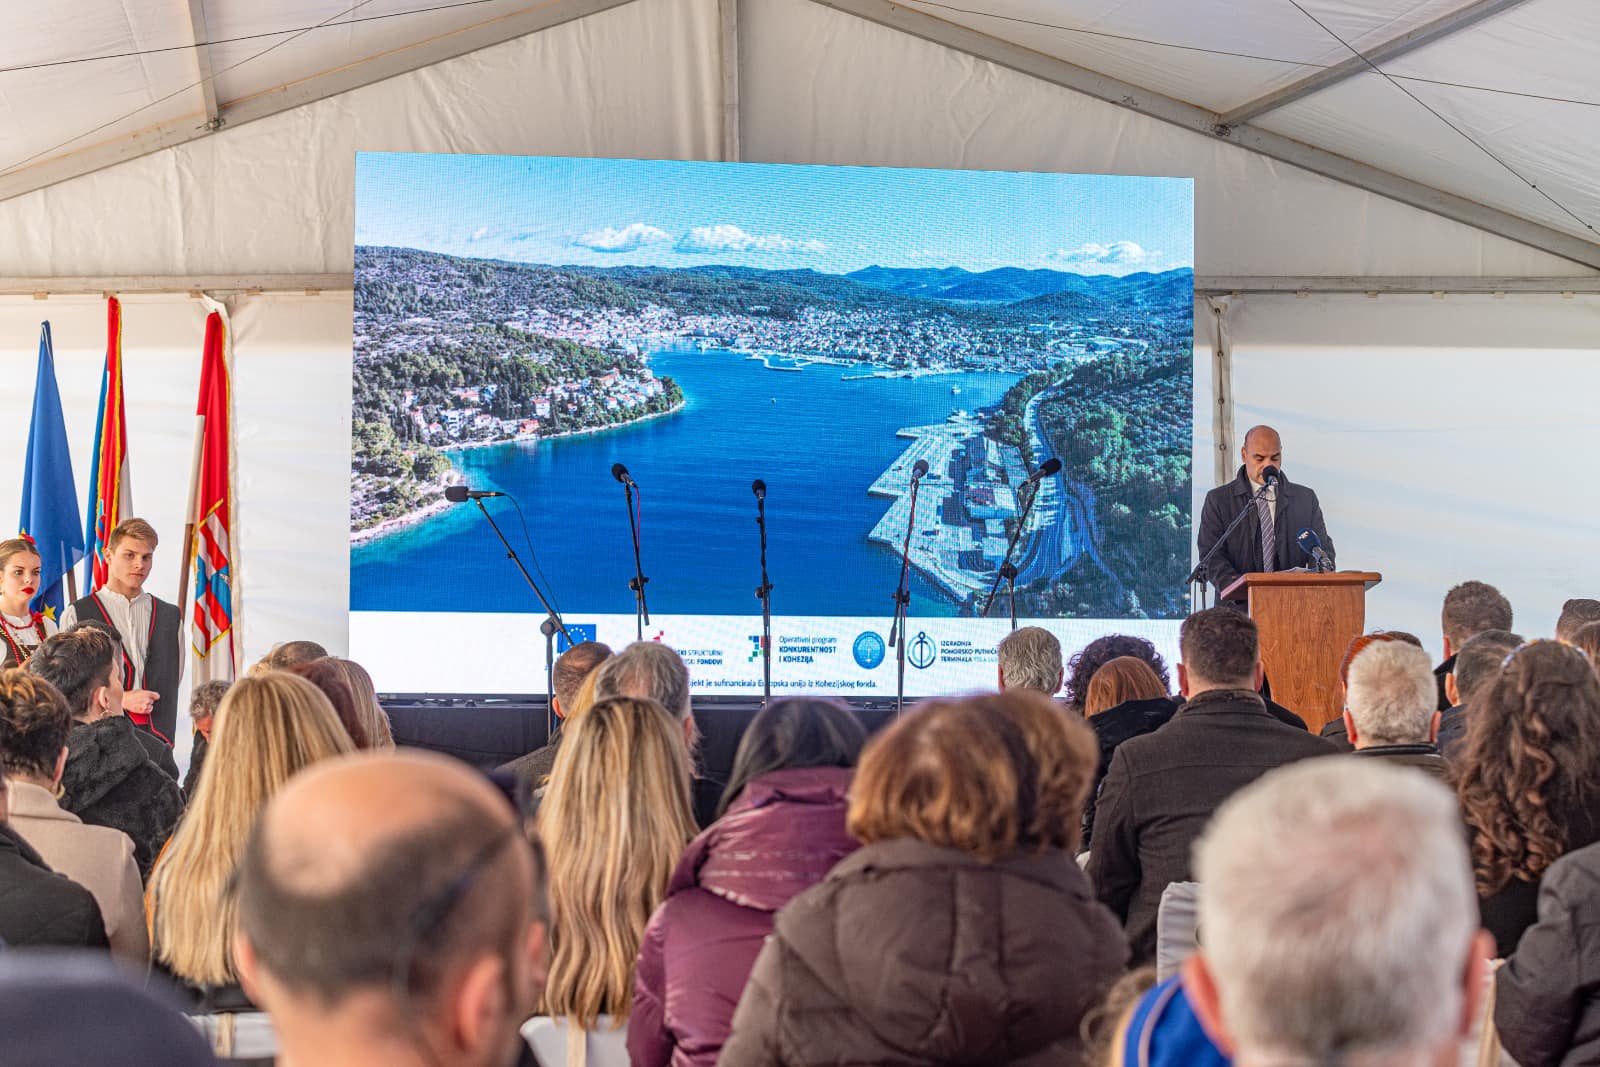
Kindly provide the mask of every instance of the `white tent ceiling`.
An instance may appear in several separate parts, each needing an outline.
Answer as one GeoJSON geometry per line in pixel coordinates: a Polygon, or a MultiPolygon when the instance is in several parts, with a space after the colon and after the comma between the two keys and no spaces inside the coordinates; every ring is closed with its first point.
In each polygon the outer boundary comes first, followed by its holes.
{"type": "MultiPolygon", "coordinates": [[[[839,11],[851,37],[869,36],[879,22],[1276,159],[1560,256],[1568,272],[1600,266],[1600,2],[1579,0],[815,0],[839,11]],[[1324,81],[1314,92],[1298,95],[1314,77],[1324,81]]],[[[56,4],[12,11],[0,49],[0,202],[179,144],[220,136],[252,121],[526,34],[617,7],[685,9],[673,0],[230,0],[75,0],[70,20],[56,4]]],[[[704,0],[736,15],[740,27],[797,23],[788,0],[704,0]]],[[[490,125],[540,101],[518,99],[487,96],[440,105],[490,125]]],[[[769,74],[750,59],[764,44],[745,40],[740,75],[758,97],[769,74]]],[[[718,63],[715,38],[682,59],[718,63]]]]}

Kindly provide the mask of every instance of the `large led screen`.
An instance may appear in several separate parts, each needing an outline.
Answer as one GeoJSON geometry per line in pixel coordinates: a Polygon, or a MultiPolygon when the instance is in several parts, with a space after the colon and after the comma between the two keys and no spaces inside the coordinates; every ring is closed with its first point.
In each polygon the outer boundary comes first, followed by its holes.
{"type": "Polygon", "coordinates": [[[1109,630],[1145,634],[1170,650],[1191,555],[1192,347],[1192,182],[1177,178],[623,160],[362,153],[357,162],[351,507],[351,647],[396,689],[432,692],[539,692],[544,686],[543,611],[477,503],[445,500],[451,485],[498,493],[483,505],[578,639],[663,639],[685,654],[698,692],[749,693],[760,689],[760,548],[754,480],[765,482],[775,690],[882,696],[895,692],[895,652],[888,641],[904,541],[911,546],[907,692],[921,696],[993,684],[995,644],[1009,628],[1007,594],[978,617],[1012,541],[1018,617],[1057,630],[1069,650],[1109,630]],[[639,487],[634,509],[651,620],[636,619],[630,513],[617,463],[639,487]],[[910,484],[920,461],[927,464],[912,515],[910,484]]]}

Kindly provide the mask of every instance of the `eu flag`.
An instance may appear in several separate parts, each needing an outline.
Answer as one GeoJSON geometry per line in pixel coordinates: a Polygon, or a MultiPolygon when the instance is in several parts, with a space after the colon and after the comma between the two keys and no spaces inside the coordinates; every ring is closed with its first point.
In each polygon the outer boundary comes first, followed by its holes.
{"type": "Polygon", "coordinates": [[[42,559],[41,585],[31,607],[57,619],[64,606],[63,578],[84,555],[82,530],[62,408],[54,368],[50,327],[48,322],[42,323],[33,413],[29,432],[21,504],[20,526],[22,533],[33,541],[42,559]]]}

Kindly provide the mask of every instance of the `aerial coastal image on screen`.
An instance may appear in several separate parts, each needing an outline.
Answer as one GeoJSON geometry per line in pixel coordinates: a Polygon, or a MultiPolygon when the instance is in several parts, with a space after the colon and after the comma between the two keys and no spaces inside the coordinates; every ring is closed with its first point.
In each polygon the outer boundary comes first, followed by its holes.
{"type": "MultiPolygon", "coordinates": [[[[692,227],[680,236],[641,222],[611,227],[587,222],[572,228],[589,262],[529,262],[380,243],[357,244],[355,268],[352,542],[369,547],[437,515],[443,488],[502,454],[508,468],[530,449],[574,449],[579,439],[652,425],[649,448],[705,453],[704,469],[719,467],[711,455],[729,435],[769,430],[744,453],[776,487],[816,476],[799,436],[825,434],[863,463],[840,465],[811,495],[840,494],[810,539],[893,561],[910,530],[910,557],[928,614],[970,615],[980,611],[1013,538],[1018,616],[1041,618],[1180,618],[1189,557],[1192,427],[1192,268],[1159,261],[1132,243],[1093,245],[1040,267],[873,260],[849,270],[790,265],[828,259],[825,241],[755,234],[731,225],[692,227]],[[910,473],[919,459],[929,463],[911,516],[910,473]],[[1062,462],[1058,475],[1035,475],[1052,458],[1062,462]]],[[[697,552],[713,541],[690,517],[671,515],[652,524],[657,547],[679,521],[697,552]]],[[[731,579],[730,605],[749,611],[743,575],[731,579]]],[[[576,495],[598,490],[546,480],[539,489],[576,495]]],[[[841,614],[879,613],[874,600],[840,607],[841,614]]],[[[720,579],[713,573],[701,577],[702,594],[720,579]]],[[[1006,614],[1004,594],[990,614],[1006,614]]]]}

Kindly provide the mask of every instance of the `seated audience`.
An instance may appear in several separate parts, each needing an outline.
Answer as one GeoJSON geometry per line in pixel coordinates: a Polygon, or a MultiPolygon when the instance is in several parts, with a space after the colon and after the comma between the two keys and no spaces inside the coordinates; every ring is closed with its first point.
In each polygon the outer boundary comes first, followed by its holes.
{"type": "MultiPolygon", "coordinates": [[[[564,725],[576,703],[579,690],[602,662],[613,655],[610,647],[598,641],[585,641],[571,646],[556,659],[552,669],[552,713],[564,725]]],[[[502,765],[498,770],[513,775],[525,789],[537,789],[551,773],[564,730],[559,729],[543,746],[502,765]]]]}
{"type": "Polygon", "coordinates": [[[371,741],[370,747],[378,751],[391,752],[396,749],[391,722],[387,713],[379,701],[374,683],[368,671],[358,663],[347,659],[331,658],[331,662],[341,670],[354,698],[357,715],[365,732],[371,741]]]}
{"type": "MultiPolygon", "coordinates": [[[[149,714],[141,714],[136,718],[136,713],[128,711],[130,702],[142,705],[152,694],[132,695],[124,692],[123,703],[123,712],[136,727],[134,737],[144,749],[147,756],[161,770],[175,781],[179,780],[180,773],[170,742],[155,733],[150,726],[151,720],[149,714]]],[[[114,658],[123,665],[124,679],[126,675],[127,653],[120,636],[115,629],[103,621],[92,620],[76,624],[68,629],[95,629],[107,635],[115,643],[114,658]]]]}
{"type": "Polygon", "coordinates": [[[54,686],[64,697],[75,721],[67,742],[69,753],[61,781],[61,806],[88,824],[110,827],[129,835],[141,876],[146,878],[158,852],[177,824],[185,803],[173,769],[171,777],[151,760],[145,739],[164,750],[166,746],[126,718],[123,711],[123,680],[120,646],[111,632],[88,623],[52,636],[30,657],[26,670],[54,686]]]}
{"type": "Polygon", "coordinates": [[[718,820],[691,843],[677,864],[664,901],[647,925],[637,965],[627,1042],[634,1067],[716,1063],[742,989],[777,912],[797,894],[820,881],[838,861],[858,846],[846,829],[847,790],[866,735],[863,726],[845,705],[816,698],[780,698],[756,716],[742,736],[718,820]]]}
{"type": "Polygon", "coordinates": [[[1461,583],[1451,588],[1445,595],[1441,615],[1444,659],[1435,669],[1438,710],[1442,713],[1465,701],[1451,698],[1447,688],[1449,679],[1454,672],[1456,658],[1466,641],[1486,631],[1509,631],[1513,624],[1513,611],[1509,602],[1494,586],[1474,580],[1461,583]]]}
{"type": "Polygon", "coordinates": [[[725,783],[699,773],[695,760],[699,739],[691,708],[688,670],[676,652],[660,642],[638,641],[603,661],[594,672],[594,699],[598,701],[619,696],[653,700],[662,705],[681,725],[691,759],[691,773],[696,774],[690,788],[696,824],[703,829],[715,819],[725,783]]]}
{"type": "Polygon", "coordinates": [[[154,962],[190,993],[199,1012],[252,1010],[240,992],[231,952],[237,900],[228,890],[255,819],[269,799],[296,773],[314,762],[351,751],[352,745],[324,694],[308,681],[280,670],[238,680],[227,692],[217,712],[214,748],[200,777],[193,804],[151,874],[147,901],[154,962]]]}
{"type": "Polygon", "coordinates": [[[194,1028],[165,998],[147,990],[98,953],[0,954],[0,1034],[4,1034],[4,1061],[7,1067],[71,1067],[104,1064],[119,1067],[214,1067],[215,1060],[194,1028]]]}
{"type": "Polygon", "coordinates": [[[183,780],[182,788],[186,801],[192,798],[209,745],[214,723],[215,714],[222,698],[232,683],[225,680],[211,680],[198,685],[191,691],[189,708],[193,738],[189,766],[183,780]]]}
{"type": "Polygon", "coordinates": [[[1436,708],[1436,689],[1432,666],[1425,651],[1404,641],[1375,641],[1356,655],[1349,666],[1343,720],[1357,756],[1382,759],[1397,764],[1415,767],[1443,782],[1450,772],[1436,744],[1440,715],[1436,708]]]}
{"type": "Polygon", "coordinates": [[[326,761],[290,782],[269,803],[242,853],[238,881],[237,967],[250,996],[269,1010],[280,1044],[279,1067],[325,1064],[353,1067],[509,1067],[523,1050],[517,1030],[537,1000],[544,936],[543,890],[536,848],[529,848],[511,808],[488,782],[458,762],[422,752],[363,754],[326,761]]]}
{"type": "Polygon", "coordinates": [[[1574,598],[1566,601],[1557,622],[1555,634],[1557,640],[1569,644],[1578,630],[1588,624],[1600,621],[1600,600],[1585,598],[1574,598]]]}
{"type": "Polygon", "coordinates": [[[0,947],[55,946],[73,948],[107,948],[106,927],[92,892],[52,871],[42,858],[8,823],[9,782],[0,770],[0,947]]]}
{"type": "Polygon", "coordinates": [[[1536,919],[1539,879],[1558,857],[1600,839],[1600,713],[1600,681],[1581,652],[1554,641],[1534,641],[1516,650],[1472,702],[1463,753],[1457,764],[1462,809],[1474,833],[1472,848],[1484,926],[1493,934],[1501,956],[1512,954],[1523,933],[1536,919]]]}
{"type": "Polygon", "coordinates": [[[548,855],[552,951],[542,1013],[563,1018],[583,1031],[596,1030],[606,1015],[617,1028],[624,1024],[632,1007],[634,968],[645,926],[662,899],[684,847],[696,833],[690,802],[689,759],[682,722],[654,700],[612,696],[597,703],[569,726],[536,819],[548,855]]]}
{"type": "Polygon", "coordinates": [[[740,1000],[720,1062],[743,1065],[822,1064],[1079,1063],[1083,1049],[1079,1025],[1127,964],[1127,943],[1073,859],[1080,810],[1097,756],[1090,731],[1039,694],[1015,691],[923,705],[894,723],[867,746],[851,790],[848,830],[864,845],[781,910],[740,1000]]]}
{"type": "Polygon", "coordinates": [[[1010,689],[1028,689],[1053,697],[1060,689],[1065,676],[1060,643],[1054,635],[1042,627],[1028,626],[1011,631],[1000,643],[997,650],[998,688],[1003,691],[1010,689]]]}
{"type": "Polygon", "coordinates": [[[348,683],[344,672],[333,659],[325,657],[292,665],[281,669],[310,681],[327,697],[346,733],[357,751],[374,748],[373,736],[369,733],[368,719],[358,708],[354,694],[348,683]]]}
{"type": "MultiPolygon", "coordinates": [[[[1342,697],[1347,691],[1350,666],[1357,656],[1375,643],[1388,642],[1401,642],[1420,649],[1423,645],[1418,637],[1406,632],[1379,629],[1354,638],[1347,647],[1339,667],[1339,691],[1342,697]]],[[[1340,716],[1331,720],[1321,728],[1320,735],[1332,742],[1343,752],[1354,751],[1344,719],[1340,716]]]]}
{"type": "Polygon", "coordinates": [[[1538,921],[1524,933],[1517,947],[1496,974],[1495,1024],[1505,1051],[1522,1067],[1577,1067],[1600,1062],[1600,843],[1575,850],[1553,863],[1542,878],[1538,904],[1538,921]]]}
{"type": "Polygon", "coordinates": [[[329,654],[325,647],[315,641],[305,640],[295,640],[275,645],[264,658],[252,667],[248,673],[254,675],[273,670],[280,670],[318,659],[328,658],[329,654]]]}
{"type": "Polygon", "coordinates": [[[1125,923],[1136,963],[1153,962],[1159,900],[1169,882],[1192,880],[1189,850],[1213,812],[1227,797],[1271,769],[1296,760],[1336,752],[1332,744],[1272,717],[1258,691],[1263,674],[1256,626],[1250,618],[1232,607],[1216,607],[1193,614],[1181,626],[1179,680],[1186,702],[1167,725],[1150,734],[1129,739],[1116,748],[1098,798],[1088,870],[1100,899],[1125,923]]]}
{"type": "Polygon", "coordinates": [[[59,807],[54,795],[66,763],[72,719],[64,699],[54,687],[26,671],[0,670],[0,760],[9,784],[10,823],[52,869],[93,893],[113,952],[143,967],[148,958],[148,942],[143,913],[143,889],[130,838],[116,829],[88,825],[59,807]]]}
{"type": "Polygon", "coordinates": [[[1600,669],[1600,622],[1586,623],[1574,632],[1569,643],[1587,656],[1598,672],[1600,669]]]}
{"type": "Polygon", "coordinates": [[[1093,676],[1103,665],[1118,657],[1131,657],[1141,659],[1149,665],[1160,680],[1164,690],[1170,690],[1170,676],[1165,662],[1152,643],[1146,639],[1128,635],[1112,634],[1094,640],[1070,658],[1066,667],[1067,679],[1062,692],[1062,700],[1072,709],[1082,713],[1093,676]]]}
{"type": "Polygon", "coordinates": [[[1170,698],[1160,678],[1144,659],[1129,656],[1112,659],[1096,671],[1089,684],[1084,709],[1099,746],[1099,758],[1094,779],[1085,804],[1083,848],[1090,848],[1092,841],[1092,827],[1099,789],[1117,746],[1130,738],[1152,732],[1168,722],[1178,709],[1179,703],[1170,698]]]}
{"type": "Polygon", "coordinates": [[[1224,804],[1196,847],[1202,948],[1184,963],[1184,987],[1206,1030],[1240,1067],[1292,1064],[1356,1065],[1453,1064],[1476,1017],[1486,975],[1487,940],[1477,928],[1470,873],[1456,807],[1447,789],[1424,777],[1373,761],[1330,760],[1302,764],[1272,773],[1224,804]]]}
{"type": "Polygon", "coordinates": [[[1498,672],[1506,657],[1526,642],[1521,636],[1504,630],[1488,630],[1467,639],[1453,655],[1453,669],[1445,681],[1452,705],[1441,717],[1439,740],[1442,753],[1448,760],[1457,756],[1466,733],[1470,701],[1498,672]]]}

